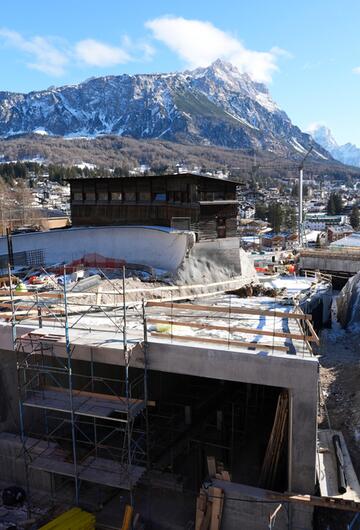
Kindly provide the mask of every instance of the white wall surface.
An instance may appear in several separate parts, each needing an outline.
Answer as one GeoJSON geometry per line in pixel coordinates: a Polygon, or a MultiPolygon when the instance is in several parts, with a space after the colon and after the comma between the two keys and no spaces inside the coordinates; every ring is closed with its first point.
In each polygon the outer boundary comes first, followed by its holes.
{"type": "MultiPolygon", "coordinates": [[[[184,232],[173,232],[168,229],[159,227],[121,226],[107,226],[105,227],[83,227],[59,230],[12,235],[14,253],[35,250],[44,250],[45,265],[68,262],[80,258],[89,253],[97,253],[109,258],[123,259],[127,262],[141,264],[174,272],[182,262],[186,254],[188,247],[192,245],[193,234],[184,232]]],[[[0,237],[0,255],[7,255],[7,242],[5,237],[0,237]]]]}

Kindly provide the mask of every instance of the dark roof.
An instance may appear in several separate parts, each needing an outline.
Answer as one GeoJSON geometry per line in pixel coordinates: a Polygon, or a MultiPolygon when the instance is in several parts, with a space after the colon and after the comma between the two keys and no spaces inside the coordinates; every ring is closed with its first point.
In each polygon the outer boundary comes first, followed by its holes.
{"type": "Polygon", "coordinates": [[[176,173],[156,175],[143,174],[124,176],[115,176],[111,175],[107,176],[83,177],[79,176],[75,177],[69,177],[64,180],[70,181],[84,180],[107,179],[125,179],[148,178],[171,177],[177,177],[181,176],[186,177],[190,176],[194,177],[205,178],[219,181],[228,182],[239,185],[240,183],[239,181],[234,179],[228,178],[222,178],[215,175],[206,175],[198,173],[188,172],[184,173],[176,173]]]}

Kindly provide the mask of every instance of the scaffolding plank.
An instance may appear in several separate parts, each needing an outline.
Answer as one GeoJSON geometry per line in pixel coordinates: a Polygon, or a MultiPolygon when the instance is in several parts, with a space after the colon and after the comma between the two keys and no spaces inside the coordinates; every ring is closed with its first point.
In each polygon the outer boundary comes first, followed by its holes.
{"type": "MultiPolygon", "coordinates": [[[[91,397],[90,395],[82,396],[74,392],[72,397],[74,413],[78,415],[88,416],[100,418],[110,418],[114,421],[126,421],[127,417],[134,417],[142,411],[145,407],[145,401],[137,400],[128,406],[125,398],[118,398],[117,401],[96,397],[91,397]],[[119,418],[111,416],[116,412],[124,416],[119,418]]],[[[39,408],[67,413],[71,413],[71,407],[69,390],[63,389],[42,390],[32,390],[23,402],[24,406],[39,408]]]]}
{"type": "MultiPolygon", "coordinates": [[[[77,395],[103,399],[108,400],[119,401],[119,399],[126,400],[126,397],[122,397],[114,394],[108,394],[79,390],[73,390],[74,395],[77,395]]],[[[144,401],[139,399],[129,398],[129,402],[132,404],[141,403],[144,401]]],[[[51,386],[47,386],[46,389],[52,390],[69,391],[65,388],[58,388],[51,386]]],[[[148,400],[147,403],[148,406],[155,406],[157,402],[148,400]]]]}
{"type": "MultiPolygon", "coordinates": [[[[133,465],[129,466],[120,464],[116,461],[99,458],[88,457],[85,461],[77,465],[78,478],[90,482],[107,486],[128,490],[137,483],[145,471],[145,467],[133,465]]],[[[75,467],[73,463],[66,461],[64,454],[54,454],[47,456],[40,456],[36,458],[30,463],[30,467],[36,469],[63,476],[75,478],[75,467]]]]}

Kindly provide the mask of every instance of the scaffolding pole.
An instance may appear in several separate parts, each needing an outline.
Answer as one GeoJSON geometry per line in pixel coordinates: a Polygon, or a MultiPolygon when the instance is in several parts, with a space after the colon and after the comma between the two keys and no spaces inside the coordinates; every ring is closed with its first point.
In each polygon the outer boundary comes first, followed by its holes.
{"type": "MultiPolygon", "coordinates": [[[[100,372],[94,360],[94,347],[90,341],[89,368],[81,372],[73,362],[73,354],[76,344],[72,341],[77,330],[85,329],[78,326],[78,322],[88,314],[89,308],[84,304],[83,310],[75,318],[70,317],[78,300],[71,294],[70,300],[67,282],[68,271],[65,265],[62,269],[63,286],[47,293],[37,292],[23,296],[22,307],[30,307],[24,313],[38,323],[38,331],[32,330],[17,339],[13,329],[13,335],[18,357],[17,367],[18,375],[20,427],[26,473],[28,477],[31,468],[49,472],[53,484],[55,475],[63,477],[63,486],[72,478],[74,485],[74,500],[77,505],[81,502],[81,492],[83,481],[128,490],[131,506],[135,505],[133,489],[141,476],[149,466],[149,427],[147,411],[148,399],[146,347],[143,347],[144,367],[140,375],[133,375],[131,368],[131,349],[128,342],[128,310],[126,292],[126,268],[122,267],[122,291],[118,290],[114,284],[114,294],[121,297],[116,307],[109,309],[100,302],[91,305],[92,314],[103,316],[109,324],[102,331],[107,332],[113,327],[115,333],[122,333],[123,359],[120,363],[120,377],[111,378],[100,372]],[[32,426],[24,421],[25,412],[39,410],[43,412],[41,434],[30,432],[32,426]],[[32,436],[32,444],[28,451],[25,441],[32,436]],[[55,333],[46,322],[50,320],[55,328],[55,333]],[[122,309],[120,324],[117,309],[122,309]],[[59,300],[63,301],[63,309],[59,308],[59,300]],[[139,422],[139,427],[135,428],[135,422],[139,422]],[[48,444],[42,446],[44,439],[48,444]]],[[[14,329],[17,321],[15,301],[11,290],[10,295],[12,311],[11,323],[14,329]]],[[[130,318],[140,317],[141,307],[132,307],[130,318]]],[[[138,338],[138,343],[143,346],[147,343],[146,326],[144,322],[144,336],[138,338]]],[[[145,304],[143,300],[142,315],[145,319],[145,304]]],[[[109,281],[108,277],[100,270],[104,278],[109,281]]]]}

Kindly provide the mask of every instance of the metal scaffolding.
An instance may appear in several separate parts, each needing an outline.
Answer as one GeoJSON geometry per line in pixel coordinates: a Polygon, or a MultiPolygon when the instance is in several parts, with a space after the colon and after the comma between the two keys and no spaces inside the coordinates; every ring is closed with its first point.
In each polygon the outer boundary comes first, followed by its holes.
{"type": "MultiPolygon", "coordinates": [[[[147,414],[148,396],[147,373],[147,336],[144,303],[132,305],[132,318],[143,319],[143,335],[136,340],[128,340],[128,307],[125,286],[125,266],[122,272],[122,290],[113,289],[115,304],[104,304],[99,300],[85,304],[71,298],[71,293],[67,286],[67,271],[64,266],[62,287],[57,286],[53,291],[29,296],[28,302],[17,308],[11,287],[12,322],[14,346],[17,353],[17,366],[21,436],[28,492],[31,497],[30,476],[32,468],[50,473],[55,497],[57,488],[71,479],[74,486],[74,502],[79,505],[83,484],[89,483],[127,490],[130,504],[134,503],[133,489],[148,467],[148,419],[147,414]],[[72,341],[73,333],[93,323],[81,327],[80,322],[89,314],[101,321],[101,328],[95,329],[99,333],[113,331],[112,339],[123,346],[116,350],[119,354],[118,363],[113,366],[110,375],[95,353],[96,347],[90,346],[89,358],[85,361],[77,358],[77,345],[72,341]],[[28,317],[37,320],[38,328],[17,337],[16,328],[18,321],[28,317]],[[131,354],[138,344],[142,357],[142,368],[134,368],[131,354]]],[[[99,269],[101,279],[109,280],[104,271],[99,269]]]]}

